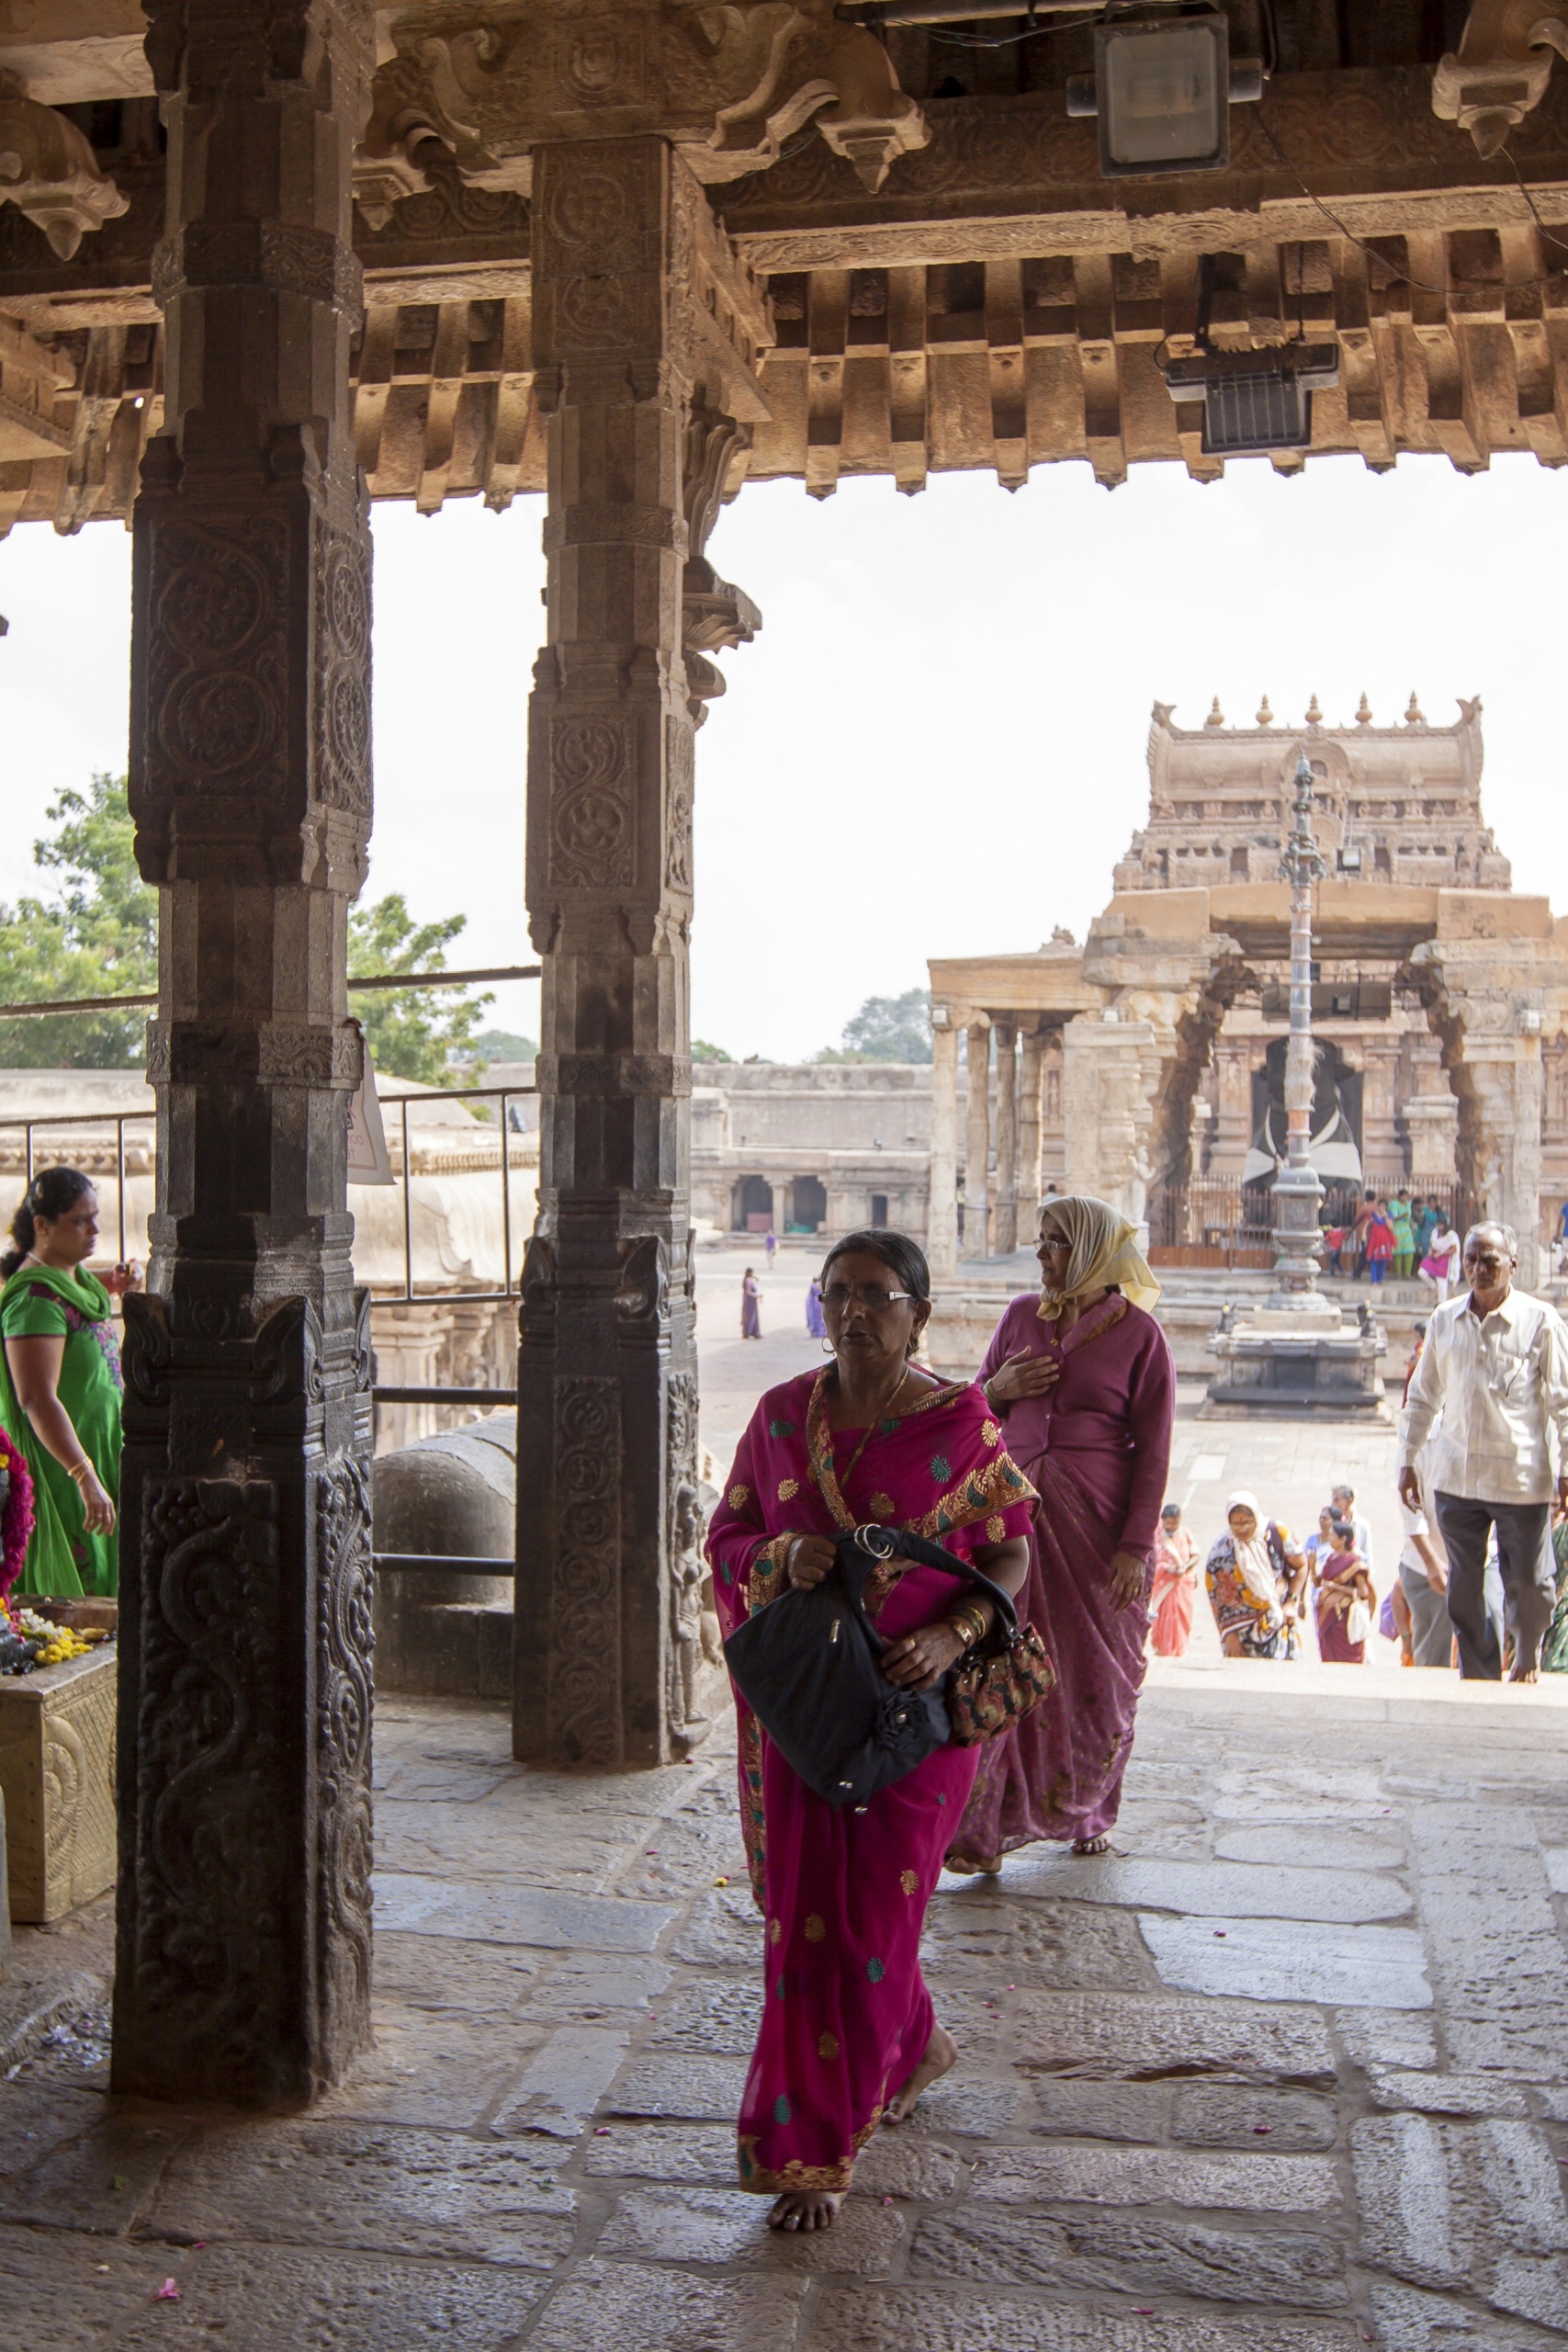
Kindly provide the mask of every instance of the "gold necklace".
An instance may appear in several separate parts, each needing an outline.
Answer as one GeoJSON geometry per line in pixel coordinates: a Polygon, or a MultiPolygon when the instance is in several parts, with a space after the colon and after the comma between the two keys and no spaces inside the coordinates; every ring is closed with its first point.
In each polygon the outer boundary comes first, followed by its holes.
{"type": "Polygon", "coordinates": [[[837,1474],[840,1495],[858,1464],[873,1436],[901,1394],[909,1375],[909,1368],[907,1363],[901,1371],[899,1379],[882,1405],[871,1418],[860,1442],[843,1472],[837,1474]]]}

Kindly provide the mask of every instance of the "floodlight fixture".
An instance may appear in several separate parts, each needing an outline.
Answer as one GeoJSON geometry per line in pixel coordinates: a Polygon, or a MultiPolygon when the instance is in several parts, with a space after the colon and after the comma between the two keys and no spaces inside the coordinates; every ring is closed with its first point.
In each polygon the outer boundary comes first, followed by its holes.
{"type": "Polygon", "coordinates": [[[1338,344],[1292,344],[1243,350],[1200,349],[1189,357],[1167,361],[1163,372],[1172,400],[1179,404],[1202,401],[1203,414],[1201,447],[1203,454],[1221,458],[1309,449],[1311,443],[1311,391],[1336,387],[1340,378],[1338,344]]]}
{"type": "Polygon", "coordinates": [[[1229,107],[1262,96],[1263,67],[1260,58],[1230,59],[1228,18],[1217,8],[1180,9],[1168,6],[1108,16],[1094,25],[1095,70],[1093,75],[1070,75],[1066,91],[1068,115],[1098,117],[1101,173],[1111,178],[1224,169],[1230,161],[1229,107]]]}

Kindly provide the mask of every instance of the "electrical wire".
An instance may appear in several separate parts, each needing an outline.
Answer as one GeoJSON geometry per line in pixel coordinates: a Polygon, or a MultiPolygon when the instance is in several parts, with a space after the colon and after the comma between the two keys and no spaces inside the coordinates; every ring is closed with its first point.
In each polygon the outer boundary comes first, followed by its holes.
{"type": "Polygon", "coordinates": [[[943,31],[934,26],[897,28],[922,30],[929,40],[961,48],[982,51],[998,50],[1019,45],[1032,39],[1084,29],[1100,21],[1102,11],[1095,8],[1091,13],[1070,19],[1055,19],[1049,23],[1033,25],[1020,34],[992,37],[943,31]]]}
{"type": "MultiPolygon", "coordinates": [[[[1451,286],[1433,284],[1405,272],[1393,269],[1386,257],[1371,242],[1354,233],[1345,221],[1308,187],[1297,165],[1285,150],[1260,107],[1258,117],[1259,128],[1304,197],[1330,221],[1339,234],[1388,271],[1387,284],[1404,284],[1447,299],[1452,290],[1451,286]]],[[[1533,220],[1548,241],[1568,254],[1568,246],[1547,232],[1512,155],[1506,147],[1502,151],[1506,157],[1533,220]]],[[[1556,282],[1552,277],[1534,277],[1523,280],[1496,282],[1495,290],[1500,293],[1544,289],[1556,282]]]]}

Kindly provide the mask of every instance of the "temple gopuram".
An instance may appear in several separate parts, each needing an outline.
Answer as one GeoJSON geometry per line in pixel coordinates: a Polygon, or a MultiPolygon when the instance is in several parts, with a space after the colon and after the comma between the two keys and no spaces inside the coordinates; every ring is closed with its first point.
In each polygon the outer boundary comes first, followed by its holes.
{"type": "MultiPolygon", "coordinates": [[[[696,729],[761,613],[705,553],[718,508],[750,479],[881,474],[913,492],[934,471],[1086,461],[1106,484],[1153,460],[1217,478],[1228,458],[1442,453],[1467,470],[1503,450],[1568,459],[1568,0],[1282,0],[963,14],[952,0],[0,0],[0,526],[130,522],[135,542],[129,775],[140,871],[162,891],[161,990],[146,1060],[160,1123],[149,1292],[126,1301],[116,2086],[130,2093],[299,2106],[338,2078],[369,2037],[369,1458],[374,1318],[355,1279],[344,1137],[362,1053],[346,991],[346,910],[365,881],[371,820],[369,499],[540,498],[549,635],[534,672],[527,735],[526,911],[542,971],[540,1207],[524,1268],[518,1363],[517,1755],[614,1770],[670,1760],[679,1522],[695,1487],[687,965],[696,729]]],[[[976,1026],[1061,1023],[1067,1177],[1130,1197],[1189,1152],[1213,1037],[1283,937],[1283,886],[1227,878],[1124,891],[1054,982],[964,999],[976,1026]]],[[[1325,958],[1391,961],[1437,1028],[1479,1190],[1532,1235],[1541,1175],[1542,1040],[1562,1026],[1550,910],[1483,877],[1325,885],[1325,958]]],[[[953,1195],[954,1121],[938,1111],[932,1193],[953,1195]]]]}
{"type": "Polygon", "coordinates": [[[1360,1186],[1414,1189],[1459,1218],[1483,1208],[1517,1225],[1523,1255],[1537,1271],[1568,1181],[1568,929],[1543,898],[1519,895],[1483,814],[1481,703],[1461,699],[1454,726],[1429,725],[1413,694],[1401,721],[1380,727],[1364,696],[1350,726],[1327,727],[1314,695],[1300,727],[1278,726],[1265,695],[1251,726],[1228,726],[1217,700],[1199,728],[1176,727],[1171,705],[1155,704],[1148,743],[1150,813],[1114,870],[1114,895],[1079,948],[1062,937],[1032,955],[931,962],[935,1052],[930,1234],[934,1262],[1006,1253],[1032,1234],[1043,1186],[1099,1192],[1149,1225],[1156,1260],[1194,1265],[1271,1262],[1265,1191],[1283,1156],[1283,1057],[1288,1023],[1289,895],[1280,867],[1296,764],[1304,754],[1314,775],[1314,831],[1325,872],[1317,890],[1313,1023],[1318,1056],[1312,1159],[1346,1214],[1360,1186]],[[964,1136],[958,1138],[958,1036],[966,1035],[964,1136]],[[1257,1238],[1238,1261],[1234,1241],[1250,1214],[1257,1238]]]}

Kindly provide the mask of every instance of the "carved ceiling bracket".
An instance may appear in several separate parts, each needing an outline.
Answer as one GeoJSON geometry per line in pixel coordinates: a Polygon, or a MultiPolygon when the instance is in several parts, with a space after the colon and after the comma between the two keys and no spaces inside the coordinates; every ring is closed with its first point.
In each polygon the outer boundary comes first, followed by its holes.
{"type": "Polygon", "coordinates": [[[720,578],[704,551],[720,504],[736,493],[750,447],[751,427],[694,403],[686,428],[684,458],[684,503],[691,550],[682,573],[682,642],[690,712],[695,726],[705,719],[705,703],[725,694],[728,682],[710,656],[750,642],[763,625],[760,610],[742,590],[720,578]]]}
{"type": "Polygon", "coordinates": [[[1435,72],[1432,107],[1440,119],[1455,121],[1470,132],[1483,160],[1497,155],[1510,132],[1544,98],[1551,73],[1552,51],[1568,59],[1568,0],[1474,0],[1457,51],[1443,56],[1435,72]]]}
{"type": "Polygon", "coordinates": [[[14,74],[0,69],[0,202],[10,201],[43,232],[57,257],[67,262],[75,254],[85,233],[99,230],[106,220],[122,215],[130,209],[130,199],[99,170],[92,147],[82,131],[58,111],[28,97],[22,81],[14,74]]]}
{"type": "Polygon", "coordinates": [[[742,99],[719,110],[713,136],[703,147],[682,150],[696,175],[711,183],[770,166],[778,160],[782,144],[813,119],[829,148],[850,163],[868,192],[879,190],[897,156],[928,145],[931,133],[919,106],[900,85],[887,51],[870,31],[791,8],[789,24],[777,32],[761,84],[742,99]]]}

